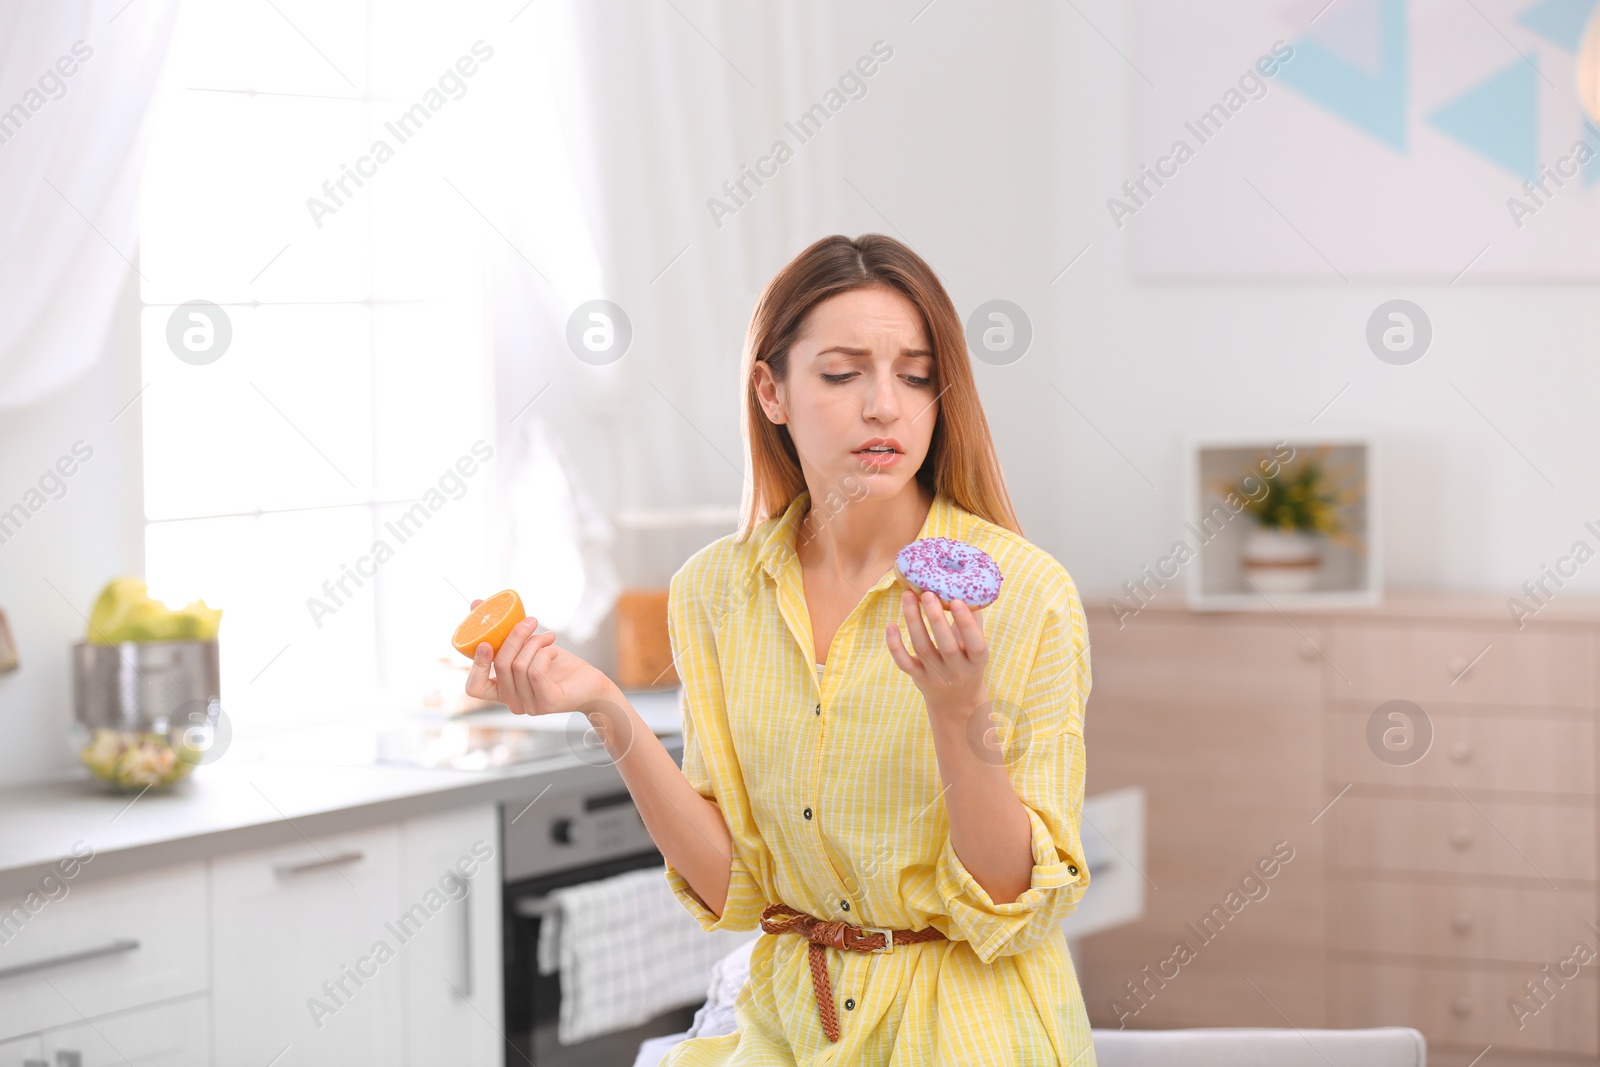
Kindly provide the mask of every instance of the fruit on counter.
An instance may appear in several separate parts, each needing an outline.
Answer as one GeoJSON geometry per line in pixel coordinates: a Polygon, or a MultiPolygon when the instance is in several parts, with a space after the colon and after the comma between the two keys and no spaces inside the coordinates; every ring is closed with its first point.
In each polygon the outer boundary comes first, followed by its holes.
{"type": "Polygon", "coordinates": [[[174,748],[166,735],[153,732],[130,731],[97,728],[79,753],[82,763],[97,777],[123,789],[166,786],[186,776],[199,760],[193,755],[174,748]]]}
{"type": "Polygon", "coordinates": [[[114,579],[106,585],[97,598],[90,614],[87,641],[92,644],[117,644],[125,642],[186,641],[208,641],[217,639],[222,610],[210,608],[202,598],[177,611],[148,596],[146,581],[136,577],[126,576],[114,579]]]}
{"type": "Polygon", "coordinates": [[[527,616],[518,594],[513,590],[508,589],[497,593],[478,604],[456,629],[452,639],[453,648],[469,659],[475,658],[477,646],[486,641],[497,652],[511,629],[527,616]]]}

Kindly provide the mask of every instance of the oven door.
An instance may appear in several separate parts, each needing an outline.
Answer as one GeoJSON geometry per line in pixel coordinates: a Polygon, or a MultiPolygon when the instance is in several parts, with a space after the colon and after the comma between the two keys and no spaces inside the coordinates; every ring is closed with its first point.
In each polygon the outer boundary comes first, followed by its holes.
{"type": "Polygon", "coordinates": [[[537,949],[542,921],[541,908],[551,890],[598,880],[625,872],[665,864],[660,852],[653,850],[529,879],[505,886],[503,893],[505,992],[505,1035],[514,1052],[507,1051],[507,1065],[531,1062],[539,1067],[633,1067],[640,1044],[648,1038],[683,1032],[690,1027],[698,1006],[688,1006],[660,1014],[641,1025],[571,1045],[562,1045],[557,1038],[561,991],[559,974],[538,974],[537,949]]]}

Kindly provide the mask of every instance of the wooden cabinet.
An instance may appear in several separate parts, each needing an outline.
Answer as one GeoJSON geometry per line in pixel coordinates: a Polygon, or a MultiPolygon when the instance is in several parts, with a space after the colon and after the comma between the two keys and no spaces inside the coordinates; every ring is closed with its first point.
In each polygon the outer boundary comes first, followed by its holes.
{"type": "Polygon", "coordinates": [[[1600,664],[1600,599],[1564,598],[1519,630],[1498,597],[1401,591],[1374,608],[1252,613],[1195,613],[1175,603],[1153,604],[1122,621],[1110,609],[1087,603],[1094,684],[1085,724],[1090,790],[1142,785],[1147,793],[1146,915],[1135,924],[1087,937],[1076,956],[1091,1019],[1095,1026],[1416,1026],[1429,1038],[1431,1062],[1465,1065],[1492,1043],[1495,1064],[1592,1062],[1600,1052],[1600,814],[1597,810],[1597,668],[1600,664]],[[1390,720],[1377,710],[1399,700],[1429,743],[1397,755],[1383,738],[1390,720]],[[1281,840],[1295,855],[1251,897],[1242,876],[1281,840]]]}
{"type": "Polygon", "coordinates": [[[1324,847],[1320,828],[1311,822],[1325,802],[1321,770],[1322,681],[1318,655],[1309,643],[1321,640],[1317,625],[1293,630],[1272,619],[1231,616],[1198,624],[1187,617],[1143,614],[1119,630],[1112,616],[1089,607],[1093,684],[1086,723],[1087,779],[1092,793],[1136,784],[1146,789],[1146,913],[1139,922],[1086,938],[1077,962],[1091,1020],[1095,1026],[1169,1027],[1235,1025],[1317,1027],[1325,1018],[1323,942],[1324,847]]]}
{"type": "MultiPolygon", "coordinates": [[[[1413,1024],[1438,1047],[1466,1054],[1494,1045],[1496,1057],[1556,1057],[1591,1063],[1600,1050],[1600,927],[1596,926],[1597,853],[1595,652],[1600,620],[1577,617],[1526,626],[1442,614],[1430,619],[1353,618],[1334,625],[1329,658],[1349,677],[1328,677],[1329,790],[1350,788],[1324,821],[1330,841],[1331,883],[1342,902],[1330,914],[1330,1020],[1335,1026],[1413,1024]],[[1382,703],[1409,700],[1420,712],[1432,742],[1417,758],[1379,759],[1368,724],[1382,703]]],[[[1565,606],[1573,614],[1586,606],[1574,599],[1565,606]]]]}
{"type": "Polygon", "coordinates": [[[1600,1044],[1597,1040],[1597,1008],[1600,1004],[1600,984],[1588,970],[1552,991],[1544,1005],[1530,1004],[1530,1015],[1521,1018],[1506,1010],[1507,1002],[1528,996],[1521,988],[1528,975],[1488,968],[1416,962],[1348,962],[1341,959],[1334,962],[1334,1024],[1338,1026],[1407,1025],[1422,1030],[1431,1046],[1453,1046],[1463,1051],[1495,1046],[1495,1063],[1511,1062],[1508,1052],[1553,1053],[1584,1057],[1575,1062],[1593,1063],[1600,1044]]]}
{"type": "Polygon", "coordinates": [[[1497,705],[1485,708],[1455,708],[1429,702],[1433,749],[1427,757],[1411,765],[1393,765],[1374,758],[1366,734],[1370,715],[1377,703],[1339,700],[1327,720],[1333,780],[1366,786],[1429,787],[1453,794],[1453,790],[1587,797],[1595,793],[1595,722],[1591,714],[1580,711],[1517,708],[1497,705]]]}
{"type": "Polygon", "coordinates": [[[1402,875],[1369,875],[1337,876],[1329,881],[1329,948],[1344,955],[1391,954],[1440,960],[1490,961],[1536,968],[1566,955],[1573,948],[1573,934],[1596,909],[1595,891],[1467,882],[1454,878],[1419,880],[1402,875]]]}
{"type": "Polygon", "coordinates": [[[1502,800],[1468,796],[1362,796],[1353,790],[1331,810],[1327,821],[1334,863],[1344,871],[1437,872],[1476,878],[1521,877],[1558,883],[1595,879],[1595,812],[1590,805],[1502,800]]]}
{"type": "MultiPolygon", "coordinates": [[[[1537,620],[1519,631],[1501,611],[1500,621],[1461,620],[1448,614],[1400,619],[1327,615],[1333,639],[1328,649],[1329,697],[1380,701],[1402,698],[1429,705],[1436,703],[1533,708],[1570,708],[1593,711],[1595,701],[1593,634],[1584,628],[1553,630],[1537,620]]],[[[1441,598],[1441,612],[1451,611],[1447,598],[1441,598]]]]}

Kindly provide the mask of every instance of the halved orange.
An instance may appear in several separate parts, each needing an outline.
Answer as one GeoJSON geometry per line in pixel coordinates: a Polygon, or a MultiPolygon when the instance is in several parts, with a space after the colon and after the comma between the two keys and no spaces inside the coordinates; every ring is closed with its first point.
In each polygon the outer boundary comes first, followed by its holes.
{"type": "Polygon", "coordinates": [[[452,638],[453,647],[469,659],[474,659],[479,643],[488,642],[497,653],[512,628],[527,616],[518,594],[513,590],[507,589],[493,595],[480,603],[456,629],[452,638]]]}

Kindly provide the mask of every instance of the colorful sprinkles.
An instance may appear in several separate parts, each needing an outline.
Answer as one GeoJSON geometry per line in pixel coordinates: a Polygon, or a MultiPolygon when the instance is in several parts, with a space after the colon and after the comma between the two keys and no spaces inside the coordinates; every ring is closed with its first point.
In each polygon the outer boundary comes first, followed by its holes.
{"type": "Polygon", "coordinates": [[[973,608],[985,607],[997,599],[1003,577],[994,561],[980,549],[952,538],[936,537],[918,540],[901,549],[896,558],[896,569],[901,579],[916,591],[932,591],[948,609],[951,601],[960,600],[973,608]]]}

